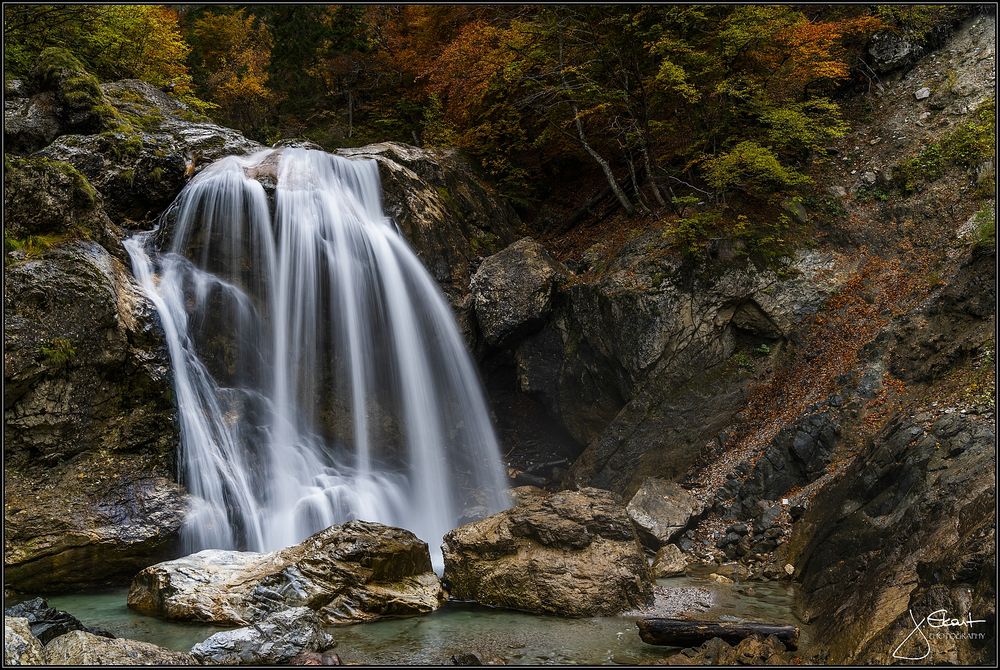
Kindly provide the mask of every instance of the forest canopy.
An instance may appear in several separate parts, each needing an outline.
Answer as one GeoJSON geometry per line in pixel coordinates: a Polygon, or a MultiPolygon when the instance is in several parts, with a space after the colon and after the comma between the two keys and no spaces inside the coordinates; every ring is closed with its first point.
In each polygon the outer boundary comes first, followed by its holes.
{"type": "Polygon", "coordinates": [[[609,191],[626,214],[666,211],[679,218],[678,229],[698,232],[692,250],[696,252],[721,220],[737,221],[739,216],[767,222],[768,232],[788,222],[779,205],[809,181],[808,166],[848,130],[839,100],[850,86],[871,86],[871,74],[863,61],[867,40],[878,30],[902,31],[919,38],[960,11],[954,6],[794,5],[631,5],[627,6],[483,5],[5,5],[5,80],[28,79],[40,52],[52,46],[65,48],[101,81],[138,77],[166,89],[223,123],[267,144],[286,137],[304,137],[328,148],[392,140],[426,146],[457,147],[475,160],[500,191],[526,212],[584,178],[609,191]]]}

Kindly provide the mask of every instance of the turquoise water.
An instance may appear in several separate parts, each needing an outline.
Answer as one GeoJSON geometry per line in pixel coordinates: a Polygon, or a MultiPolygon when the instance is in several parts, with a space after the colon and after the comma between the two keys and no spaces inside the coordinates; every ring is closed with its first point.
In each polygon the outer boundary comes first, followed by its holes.
{"type": "MultiPolygon", "coordinates": [[[[427,616],[337,627],[331,630],[337,642],[335,650],[346,663],[381,664],[448,664],[452,655],[471,652],[485,661],[498,658],[509,664],[648,664],[676,653],[677,649],[647,645],[640,640],[635,623],[640,614],[576,619],[534,615],[452,602],[440,610],[427,616]]],[[[799,625],[803,630],[800,650],[808,643],[808,632],[791,612],[795,586],[786,582],[720,585],[700,575],[658,580],[657,612],[644,615],[675,615],[687,610],[693,618],[766,621],[799,625]]],[[[222,628],[206,625],[168,622],[134,613],[126,607],[126,588],[95,593],[48,596],[50,606],[70,612],[88,626],[105,628],[117,636],[150,642],[182,652],[222,628]]]]}

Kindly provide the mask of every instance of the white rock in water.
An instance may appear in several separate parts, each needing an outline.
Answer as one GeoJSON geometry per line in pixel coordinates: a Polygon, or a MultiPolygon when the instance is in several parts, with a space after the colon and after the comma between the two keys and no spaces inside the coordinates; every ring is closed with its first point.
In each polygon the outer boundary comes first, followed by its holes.
{"type": "Polygon", "coordinates": [[[931,93],[929,88],[925,87],[918,90],[914,93],[916,100],[923,100],[930,97],[931,93]]]}
{"type": "Polygon", "coordinates": [[[790,564],[786,564],[784,567],[784,572],[785,570],[786,574],[790,575],[794,574],[795,570],[794,566],[790,564]]]}

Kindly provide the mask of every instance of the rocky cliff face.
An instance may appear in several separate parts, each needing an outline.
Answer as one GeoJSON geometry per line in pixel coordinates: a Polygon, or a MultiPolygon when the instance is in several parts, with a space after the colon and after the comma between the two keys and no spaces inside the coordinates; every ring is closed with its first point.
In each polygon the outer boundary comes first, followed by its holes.
{"type": "MultiPolygon", "coordinates": [[[[6,586],[24,590],[53,590],[120,582],[147,565],[175,554],[174,542],[188,503],[176,480],[176,453],[179,443],[169,359],[154,309],[133,280],[121,242],[131,229],[151,227],[196,171],[220,157],[265,149],[237,132],[208,122],[171,97],[144,82],[127,80],[103,85],[94,104],[100,123],[84,124],[58,105],[58,84],[30,81],[8,86],[5,133],[8,148],[22,153],[5,155],[4,379],[6,586]]],[[[395,144],[381,144],[341,152],[348,156],[378,160],[385,188],[385,206],[456,305],[462,306],[474,258],[509,244],[519,223],[510,208],[499,202],[458,155],[395,144]]]]}
{"type": "Polygon", "coordinates": [[[480,355],[494,401],[505,407],[528,407],[533,420],[501,427],[511,453],[535,449],[531,436],[544,424],[557,424],[572,466],[539,471],[556,485],[597,486],[630,496],[651,476],[680,482],[707,512],[674,540],[687,556],[705,561],[739,560],[751,578],[792,578],[802,581],[800,614],[815,625],[820,648],[835,662],[887,663],[913,627],[909,610],[919,619],[943,608],[954,617],[985,619],[985,639],[931,640],[929,660],[952,663],[988,662],[995,657],[994,563],[994,474],[995,238],[986,224],[994,218],[995,157],[986,155],[945,163],[935,171],[913,171],[913,157],[947,148],[967,134],[991,103],[995,72],[995,17],[977,13],[953,31],[882,68],[883,79],[864,102],[879,109],[837,147],[836,159],[812,174],[817,192],[804,198],[800,216],[816,228],[818,242],[778,273],[747,267],[692,281],[654,228],[627,235],[610,228],[592,235],[600,242],[556,262],[542,244],[523,241],[484,261],[472,282],[480,355]]]}

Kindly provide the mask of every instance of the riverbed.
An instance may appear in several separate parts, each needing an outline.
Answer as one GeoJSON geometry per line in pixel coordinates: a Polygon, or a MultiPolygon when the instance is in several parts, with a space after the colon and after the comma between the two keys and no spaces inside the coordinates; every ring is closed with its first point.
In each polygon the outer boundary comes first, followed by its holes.
{"type": "MultiPolygon", "coordinates": [[[[703,570],[700,574],[657,580],[657,601],[652,610],[607,617],[572,619],[523,613],[452,602],[431,615],[337,627],[332,630],[337,642],[335,650],[346,663],[377,664],[449,664],[452,655],[472,652],[484,660],[516,664],[648,664],[676,653],[677,649],[647,645],[639,639],[635,621],[642,616],[663,615],[730,621],[761,621],[797,625],[802,629],[799,650],[809,647],[809,630],[792,613],[795,585],[789,582],[720,584],[711,580],[703,570]]],[[[169,622],[138,614],[125,607],[127,588],[96,592],[47,596],[50,606],[70,612],[86,625],[106,629],[117,636],[149,642],[182,652],[222,628],[209,625],[169,622]]]]}

